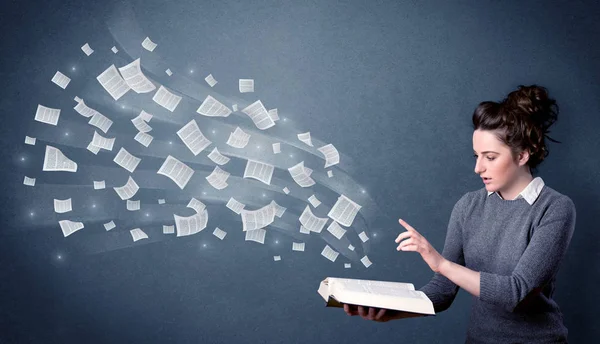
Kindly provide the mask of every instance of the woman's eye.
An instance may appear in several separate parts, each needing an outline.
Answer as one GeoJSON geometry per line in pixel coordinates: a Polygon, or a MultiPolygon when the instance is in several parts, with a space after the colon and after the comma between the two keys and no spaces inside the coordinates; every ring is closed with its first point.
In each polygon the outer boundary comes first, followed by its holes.
{"type": "Polygon", "coordinates": [[[492,161],[496,158],[492,158],[488,157],[489,162],[490,161],[492,161]]]}

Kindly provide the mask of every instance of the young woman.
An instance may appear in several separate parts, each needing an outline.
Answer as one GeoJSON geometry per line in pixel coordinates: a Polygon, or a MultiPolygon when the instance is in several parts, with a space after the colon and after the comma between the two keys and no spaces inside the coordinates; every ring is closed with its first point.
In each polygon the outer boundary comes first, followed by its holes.
{"type": "MultiPolygon", "coordinates": [[[[417,251],[435,274],[433,278],[421,289],[433,303],[436,314],[450,307],[460,287],[473,295],[472,305],[466,341],[476,343],[566,343],[568,332],[558,305],[552,298],[556,275],[574,232],[576,213],[574,204],[570,198],[545,185],[541,177],[533,177],[536,168],[548,154],[545,141],[546,134],[549,128],[557,119],[558,107],[545,88],[537,85],[520,86],[499,103],[490,101],[480,103],[472,117],[474,129],[473,140],[475,171],[486,187],[465,194],[456,203],[451,214],[442,255],[438,253],[424,237],[402,219],[398,221],[407,230],[396,237],[397,251],[417,251]]],[[[382,309],[344,305],[345,313],[376,321],[385,321],[407,317],[406,313],[382,309]]]]}

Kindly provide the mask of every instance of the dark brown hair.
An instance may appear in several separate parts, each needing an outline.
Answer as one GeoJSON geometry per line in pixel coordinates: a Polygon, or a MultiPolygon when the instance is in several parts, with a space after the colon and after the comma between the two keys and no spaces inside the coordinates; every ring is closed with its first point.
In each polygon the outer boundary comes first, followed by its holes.
{"type": "Polygon", "coordinates": [[[500,102],[488,101],[481,102],[475,110],[472,117],[473,129],[493,131],[497,138],[510,148],[513,158],[516,162],[519,152],[529,150],[529,159],[527,163],[533,175],[536,171],[536,167],[550,154],[545,143],[545,137],[554,142],[562,143],[547,136],[549,127],[557,120],[559,110],[555,100],[550,98],[546,88],[534,84],[529,86],[519,85],[517,90],[510,92],[507,97],[500,102]]]}

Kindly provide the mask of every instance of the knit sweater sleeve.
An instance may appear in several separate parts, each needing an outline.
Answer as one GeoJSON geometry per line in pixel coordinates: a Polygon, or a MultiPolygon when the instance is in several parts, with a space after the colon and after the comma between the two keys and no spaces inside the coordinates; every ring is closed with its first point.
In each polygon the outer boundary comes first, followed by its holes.
{"type": "MultiPolygon", "coordinates": [[[[456,202],[451,214],[442,255],[445,259],[464,266],[464,260],[462,236],[462,228],[464,221],[464,215],[467,204],[467,192],[460,200],[456,202]]],[[[435,273],[432,279],[424,286],[418,290],[423,291],[432,302],[434,306],[434,311],[438,313],[448,309],[456,297],[459,287],[440,273],[435,273]]]]}
{"type": "Polygon", "coordinates": [[[575,228],[576,213],[574,204],[569,197],[563,196],[548,206],[538,226],[534,228],[528,245],[517,264],[511,275],[507,276],[480,271],[480,301],[500,306],[511,312],[531,293],[537,292],[557,274],[562,259],[565,255],[575,228]]]}

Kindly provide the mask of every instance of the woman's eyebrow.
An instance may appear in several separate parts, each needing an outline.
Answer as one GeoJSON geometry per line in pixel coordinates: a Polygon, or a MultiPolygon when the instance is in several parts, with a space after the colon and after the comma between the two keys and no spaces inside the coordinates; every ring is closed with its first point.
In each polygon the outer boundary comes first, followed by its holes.
{"type": "MultiPolygon", "coordinates": [[[[485,151],[480,154],[483,154],[492,153],[499,154],[498,152],[490,151],[485,151]]],[[[474,151],[472,151],[476,154],[478,152],[474,151]]]]}

